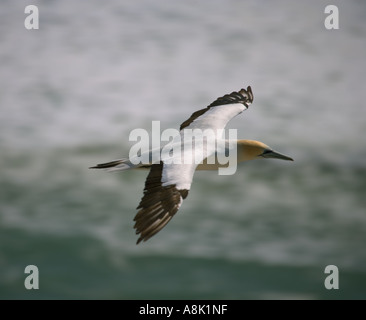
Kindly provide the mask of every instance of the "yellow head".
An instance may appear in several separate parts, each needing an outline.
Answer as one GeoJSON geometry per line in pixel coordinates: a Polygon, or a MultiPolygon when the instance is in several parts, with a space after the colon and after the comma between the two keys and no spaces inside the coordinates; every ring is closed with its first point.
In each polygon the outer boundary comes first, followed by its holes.
{"type": "Polygon", "coordinates": [[[238,158],[239,162],[243,161],[254,160],[252,159],[271,158],[293,161],[293,159],[289,157],[275,151],[265,144],[261,142],[253,140],[238,140],[238,158]]]}

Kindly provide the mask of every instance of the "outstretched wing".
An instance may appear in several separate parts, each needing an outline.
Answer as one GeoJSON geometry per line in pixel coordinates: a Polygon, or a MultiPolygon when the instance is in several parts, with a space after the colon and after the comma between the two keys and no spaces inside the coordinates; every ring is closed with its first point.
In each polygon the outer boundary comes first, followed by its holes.
{"type": "Polygon", "coordinates": [[[246,90],[242,89],[237,92],[233,92],[220,97],[204,109],[199,110],[195,112],[185,121],[180,125],[180,130],[187,128],[199,128],[204,129],[208,128],[217,129],[223,129],[230,120],[237,115],[248,108],[248,107],[253,101],[253,94],[250,86],[248,86],[246,90]]]}
{"type": "Polygon", "coordinates": [[[187,196],[189,191],[196,165],[189,165],[165,164],[162,162],[152,165],[148,176],[145,183],[144,194],[137,209],[139,210],[134,219],[135,223],[136,234],[140,234],[137,244],[142,241],[146,241],[161,230],[173,217],[180,207],[183,201],[187,196]]]}

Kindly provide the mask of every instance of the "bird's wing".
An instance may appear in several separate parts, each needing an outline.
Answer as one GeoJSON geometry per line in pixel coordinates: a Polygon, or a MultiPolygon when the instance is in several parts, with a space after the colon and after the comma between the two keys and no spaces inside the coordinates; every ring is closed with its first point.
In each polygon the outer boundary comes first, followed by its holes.
{"type": "Polygon", "coordinates": [[[193,128],[191,129],[199,128],[203,130],[208,128],[215,129],[223,129],[230,120],[237,115],[248,108],[248,107],[253,101],[253,95],[250,85],[246,89],[242,89],[237,92],[233,92],[220,97],[204,109],[199,110],[195,112],[185,121],[180,125],[180,130],[193,128]]]}
{"type": "Polygon", "coordinates": [[[135,223],[136,234],[140,234],[137,244],[141,241],[145,241],[157,233],[169,222],[180,207],[183,200],[187,197],[190,187],[196,165],[189,165],[167,164],[161,163],[152,165],[148,176],[145,183],[144,194],[137,209],[139,210],[134,219],[135,223]]]}
{"type": "MultiPolygon", "coordinates": [[[[145,183],[144,194],[137,209],[139,210],[134,219],[135,223],[136,234],[140,234],[137,244],[143,240],[144,242],[160,231],[172,218],[179,209],[183,201],[187,196],[191,185],[194,173],[198,164],[196,161],[191,164],[178,164],[161,161],[159,164],[153,164],[145,183]]],[[[246,109],[253,102],[253,95],[250,87],[237,92],[233,92],[217,99],[207,107],[192,114],[190,118],[181,124],[181,136],[184,140],[184,129],[223,129],[231,119],[246,109]]]]}

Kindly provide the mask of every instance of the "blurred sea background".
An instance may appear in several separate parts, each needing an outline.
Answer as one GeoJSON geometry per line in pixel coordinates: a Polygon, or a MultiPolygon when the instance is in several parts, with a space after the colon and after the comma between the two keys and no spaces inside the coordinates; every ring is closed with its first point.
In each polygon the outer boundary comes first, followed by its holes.
{"type": "Polygon", "coordinates": [[[0,299],[366,299],[366,113],[365,109],[366,1],[309,1],[277,0],[273,1],[205,0],[168,1],[158,0],[120,1],[1,1],[0,11],[0,299]],[[143,191],[146,172],[107,173],[88,169],[92,165],[126,156],[132,144],[128,139],[131,130],[141,127],[151,132],[151,120],[161,120],[161,129],[176,128],[195,111],[205,107],[218,97],[249,85],[253,86],[254,104],[230,123],[229,128],[237,128],[239,138],[260,140],[295,159],[294,163],[271,160],[242,163],[234,176],[220,176],[215,172],[197,172],[190,193],[178,213],[165,229],[147,242],[137,246],[132,221],[143,191]],[[39,30],[26,30],[24,7],[29,4],[38,5],[40,18],[39,30]],[[330,3],[339,8],[339,30],[327,30],[324,26],[325,8],[330,3]],[[339,290],[327,290],[324,285],[326,265],[336,265],[339,270],[339,290]],[[26,265],[36,265],[39,269],[39,290],[25,290],[26,265]]]}

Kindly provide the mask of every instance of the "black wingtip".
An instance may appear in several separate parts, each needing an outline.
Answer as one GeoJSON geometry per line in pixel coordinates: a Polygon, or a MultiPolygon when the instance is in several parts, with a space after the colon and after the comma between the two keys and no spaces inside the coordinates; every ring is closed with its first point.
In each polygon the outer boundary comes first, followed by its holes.
{"type": "Polygon", "coordinates": [[[91,169],[98,169],[109,168],[107,167],[106,167],[103,165],[98,164],[98,165],[90,167],[88,168],[91,169]]]}
{"type": "Polygon", "coordinates": [[[247,103],[249,102],[250,104],[253,103],[254,98],[253,93],[250,85],[249,87],[248,85],[247,89],[242,88],[239,92],[244,98],[246,98],[247,101],[245,102],[247,103]]]}
{"type": "Polygon", "coordinates": [[[122,163],[123,163],[124,160],[115,160],[110,162],[99,164],[95,165],[97,166],[89,167],[89,169],[102,169],[111,168],[116,166],[122,163]]]}

